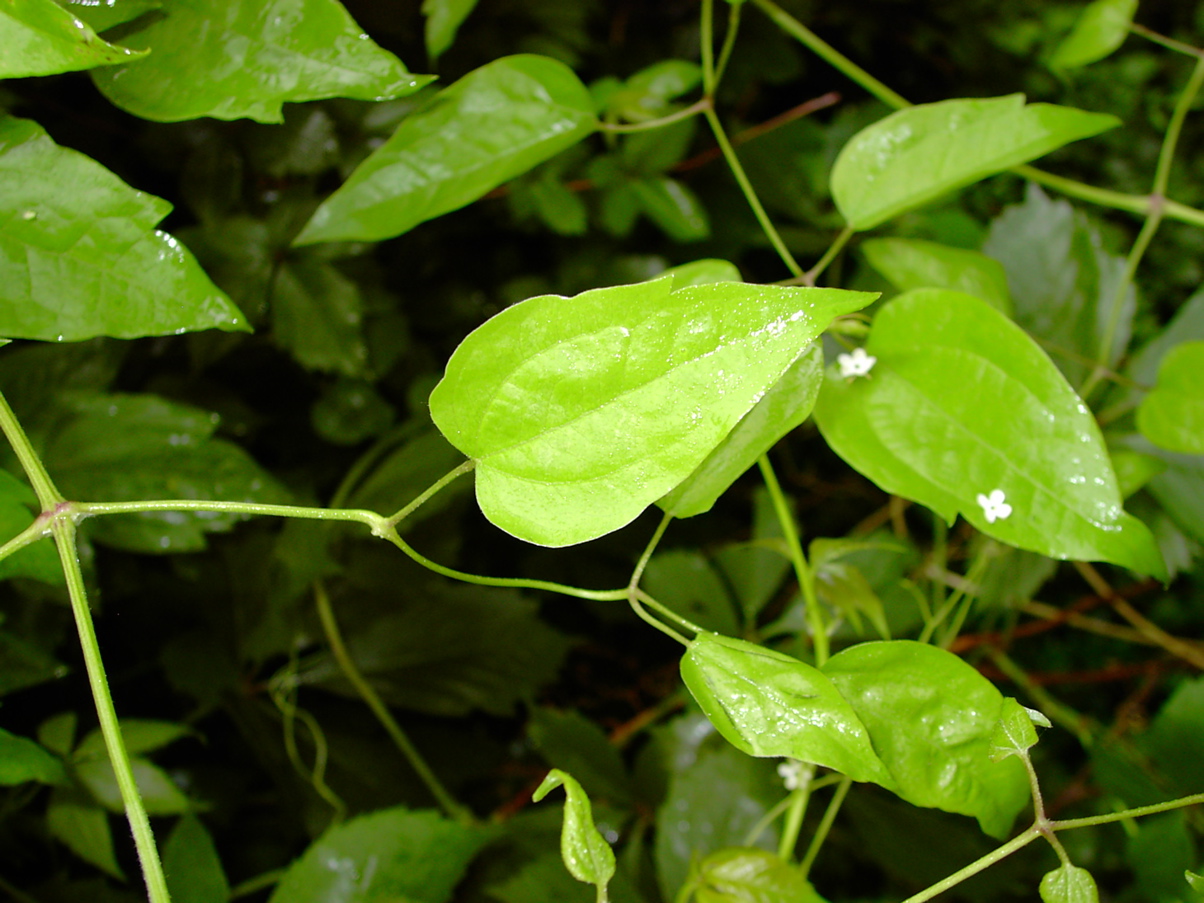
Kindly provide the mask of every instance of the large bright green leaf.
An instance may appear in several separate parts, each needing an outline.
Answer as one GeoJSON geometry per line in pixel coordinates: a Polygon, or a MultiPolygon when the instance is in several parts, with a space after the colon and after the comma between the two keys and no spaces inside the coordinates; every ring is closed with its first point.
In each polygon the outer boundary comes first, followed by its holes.
{"type": "Polygon", "coordinates": [[[337,0],[163,0],[160,15],[124,39],[131,48],[154,51],[141,61],[94,71],[92,76],[98,88],[115,104],[143,118],[170,122],[207,116],[220,119],[250,118],[264,122],[282,122],[282,103],[334,97],[380,100],[408,95],[430,81],[432,77],[409,74],[399,59],[371,42],[337,0]]]}
{"type": "Polygon", "coordinates": [[[1137,411],[1137,427],[1154,444],[1167,450],[1188,454],[1204,454],[1204,342],[1189,342],[1175,347],[1164,356],[1160,366],[1157,386],[1143,401],[1137,411]]]}
{"type": "Polygon", "coordinates": [[[866,241],[860,246],[869,263],[901,291],[928,287],[952,289],[981,298],[1006,314],[1011,314],[1012,304],[1008,289],[1007,275],[999,262],[979,252],[916,239],[894,238],[879,238],[866,241]]]}
{"type": "Polygon", "coordinates": [[[470,861],[489,836],[487,832],[450,821],[433,811],[397,807],[377,811],[345,822],[324,833],[285,873],[268,903],[373,903],[386,900],[419,903],[442,903],[448,899],[470,861]]]}
{"type": "Polygon", "coordinates": [[[1105,58],[1121,46],[1126,38],[1138,5],[1138,0],[1095,0],[1084,9],[1071,32],[1056,49],[1049,62],[1051,67],[1064,69],[1080,67],[1105,58]]]}
{"type": "Polygon", "coordinates": [[[680,664],[683,681],[713,725],[732,745],[751,756],[784,756],[833,768],[858,781],[871,781],[893,789],[894,781],[879,758],[866,726],[826,674],[792,657],[746,641],[702,633],[690,645],[680,664]]]}
{"type": "Polygon", "coordinates": [[[578,782],[569,774],[559,769],[552,769],[533,794],[533,800],[539,803],[554,787],[563,786],[567,796],[561,840],[561,855],[567,869],[579,881],[597,886],[599,903],[607,903],[606,887],[615,874],[615,854],[594,825],[590,800],[578,782]]]}
{"type": "Polygon", "coordinates": [[[102,335],[126,338],[208,329],[247,330],[241,313],[207,277],[180,242],[153,227],[172,209],[166,201],[130,188],[112,173],[84,155],[56,145],[41,127],[29,121],[0,115],[0,336],[71,342],[102,335]]]}
{"type": "Polygon", "coordinates": [[[554,547],[586,541],[620,528],[691,474],[835,316],[864,306],[874,295],[836,290],[716,283],[673,290],[671,277],[654,281],[589,291],[574,297],[540,296],[512,306],[476,329],[456,350],[430,400],[432,418],[451,443],[476,461],[476,495],[483,512],[495,525],[527,541],[554,547]]]}
{"type": "Polygon", "coordinates": [[[363,162],[337,191],[320,206],[297,239],[297,244],[342,240],[378,240],[402,234],[422,222],[464,206],[503,183],[578,142],[596,127],[591,96],[571,70],[558,61],[533,54],[500,58],[472,72],[437,95],[429,105],[405,119],[390,139],[363,162]]]}
{"type": "Polygon", "coordinates": [[[994,98],[953,100],[905,108],[862,130],[847,143],[838,156],[831,174],[831,189],[836,205],[850,226],[859,231],[869,229],[895,216],[986,177],[1034,159],[1068,143],[1098,134],[1121,123],[1116,117],[1048,104],[1026,104],[1023,94],[994,98]]]}
{"type": "Polygon", "coordinates": [[[950,522],[959,512],[982,531],[1013,545],[1057,558],[1111,561],[1147,574],[1162,575],[1166,570],[1151,533],[1141,522],[1125,513],[1107,452],[1095,420],[1046,355],[1020,328],[980,299],[947,290],[925,289],[899,295],[879,311],[866,349],[877,361],[867,378],[843,379],[833,367],[821,391],[814,415],[828,443],[855,468],[890,492],[924,503],[950,522]]]}
{"type": "Polygon", "coordinates": [[[689,517],[709,511],[719,497],[767,451],[811,414],[823,379],[823,356],[821,344],[817,343],[808,351],[803,353],[688,478],[656,503],[667,512],[677,517],[689,517]]]}
{"type": "Polygon", "coordinates": [[[0,78],[16,78],[47,75],[121,63],[144,56],[146,52],[111,44],[98,37],[91,27],[51,0],[8,0],[0,9],[0,78]]]}
{"type": "Polygon", "coordinates": [[[837,653],[822,668],[865,726],[878,756],[891,776],[890,789],[912,804],[973,816],[985,832],[996,837],[1005,836],[1016,816],[1029,800],[1029,785],[1024,767],[1013,757],[997,763],[991,760],[992,740],[1003,709],[1003,695],[985,678],[957,656],[934,646],[910,641],[866,642],[837,653]]]}

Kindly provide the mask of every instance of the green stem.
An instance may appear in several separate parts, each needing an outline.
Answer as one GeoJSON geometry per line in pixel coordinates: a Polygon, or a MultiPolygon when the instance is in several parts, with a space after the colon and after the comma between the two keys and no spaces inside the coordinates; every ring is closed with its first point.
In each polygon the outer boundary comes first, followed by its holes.
{"type": "Polygon", "coordinates": [[[78,517],[158,511],[205,511],[252,515],[287,517],[307,519],[360,522],[368,526],[374,535],[383,538],[392,528],[387,519],[377,513],[360,509],[331,509],[319,507],[208,500],[162,500],[122,502],[75,502],[70,504],[78,517]]]}
{"type": "Polygon", "coordinates": [[[829,647],[827,628],[814,585],[814,576],[807,562],[795,522],[767,455],[762,455],[758,460],[758,466],[768,491],[786,543],[803,598],[813,638],[816,666],[821,668],[829,656],[829,647]]]}
{"type": "Polygon", "coordinates": [[[0,561],[23,548],[52,535],[52,529],[46,517],[40,516],[19,534],[0,546],[0,561]]]}
{"type": "Polygon", "coordinates": [[[718,61],[715,68],[712,89],[709,93],[713,95],[718,85],[721,81],[731,55],[739,29],[741,14],[743,3],[729,3],[729,11],[728,26],[725,34],[718,61]]]}
{"type": "Polygon", "coordinates": [[[463,824],[472,824],[475,820],[471,812],[455,800],[438,779],[379,696],[356,666],[345,645],[327,593],[323,584],[319,581],[314,584],[316,607],[331,651],[343,674],[373,713],[428,790],[447,815],[463,824]]]}
{"type": "Polygon", "coordinates": [[[763,231],[787,268],[794,277],[802,279],[804,272],[791,253],[767,214],[743,168],[713,108],[708,108],[704,113],[724,157],[731,171],[763,231]]]}
{"type": "Polygon", "coordinates": [[[645,131],[661,128],[679,121],[691,118],[711,108],[712,102],[709,96],[697,101],[689,106],[660,118],[637,123],[617,123],[603,122],[598,125],[599,131],[614,133],[625,133],[645,131]]]}
{"type": "Polygon", "coordinates": [[[778,855],[783,860],[789,862],[793,856],[810,796],[815,772],[815,764],[805,764],[799,787],[792,792],[781,837],[779,842],[778,855]]]}
{"type": "Polygon", "coordinates": [[[700,52],[704,97],[713,98],[717,82],[713,51],[713,0],[702,0],[700,7],[700,52]]]}
{"type": "Polygon", "coordinates": [[[696,634],[709,633],[706,629],[692,622],[657,600],[642,589],[637,588],[634,592],[634,596],[638,601],[651,607],[663,616],[676,622],[688,630],[696,634]]]}
{"type": "Polygon", "coordinates": [[[828,834],[851,786],[852,780],[847,776],[842,776],[840,783],[828,805],[812,839],[807,851],[799,867],[801,874],[806,878],[814,861],[828,834]]]}
{"type": "Polygon", "coordinates": [[[1166,802],[1097,816],[1049,822],[1051,829],[1057,831],[1068,830],[1111,823],[1197,805],[1204,804],[1204,792],[1166,802]]]}
{"type": "Polygon", "coordinates": [[[170,895],[146,810],[136,784],[108,684],[90,611],[76,544],[76,524],[67,518],[57,516],[53,521],[53,530],[75,620],[89,682],[96,708],[100,726],[130,827],[151,903],[170,903],[170,895]]]}
{"type": "Polygon", "coordinates": [[[855,232],[851,226],[846,226],[841,232],[815,265],[802,276],[800,281],[805,285],[814,286],[818,277],[831,263],[845,246],[855,232]]]}
{"type": "Polygon", "coordinates": [[[923,903],[981,872],[1026,846],[1042,835],[1036,827],[1031,827],[1023,833],[926,889],[906,899],[903,903],[923,903]]]}
{"type": "Polygon", "coordinates": [[[474,459],[469,459],[441,478],[407,505],[388,518],[386,522],[390,527],[394,527],[447,485],[462,475],[469,472],[475,467],[474,459]]]}
{"type": "Polygon", "coordinates": [[[1137,23],[1130,23],[1129,30],[1155,43],[1181,53],[1199,58],[1204,56],[1204,50],[1165,36],[1137,23]]]}
{"type": "Polygon", "coordinates": [[[0,392],[0,428],[6,436],[31,484],[43,512],[49,512],[65,501],[65,497],[57,489],[4,396],[0,392]]]}

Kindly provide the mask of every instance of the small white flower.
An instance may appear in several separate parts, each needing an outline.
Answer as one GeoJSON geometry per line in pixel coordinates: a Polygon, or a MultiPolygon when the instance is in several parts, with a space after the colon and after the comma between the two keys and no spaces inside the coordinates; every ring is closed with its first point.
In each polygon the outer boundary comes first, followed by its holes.
{"type": "Polygon", "coordinates": [[[863,347],[858,347],[849,354],[839,354],[837,359],[842,377],[853,378],[868,375],[876,363],[877,358],[867,354],[863,347]]]}
{"type": "Polygon", "coordinates": [[[1005,519],[1012,514],[1012,506],[1005,501],[1005,493],[1000,489],[993,489],[989,495],[977,494],[977,503],[983,508],[984,515],[989,523],[993,523],[998,519],[1005,519]]]}
{"type": "Polygon", "coordinates": [[[797,790],[800,786],[803,778],[804,770],[804,763],[798,760],[788,759],[778,765],[777,771],[779,775],[783,780],[785,787],[788,791],[792,791],[797,790]]]}

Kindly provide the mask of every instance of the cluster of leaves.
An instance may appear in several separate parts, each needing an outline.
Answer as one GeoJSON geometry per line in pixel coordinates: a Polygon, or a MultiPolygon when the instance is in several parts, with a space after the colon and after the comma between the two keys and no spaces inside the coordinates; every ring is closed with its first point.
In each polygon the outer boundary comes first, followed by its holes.
{"type": "MultiPolygon", "coordinates": [[[[1183,119],[1204,71],[1179,72],[1170,51],[1120,52],[1137,5],[937,4],[923,15],[887,2],[849,14],[755,0],[727,4],[729,42],[710,47],[711,3],[698,10],[436,0],[384,17],[372,4],[227,0],[16,0],[0,15],[0,327],[0,383],[11,450],[0,464],[0,538],[17,537],[0,602],[0,890],[34,901],[138,899],[136,859],[112,824],[131,792],[91,705],[97,677],[79,609],[85,594],[96,616],[136,789],[162,832],[167,885],[177,899],[208,903],[257,895],[274,903],[391,899],[532,902],[613,897],[629,901],[891,899],[936,883],[1006,838],[1031,797],[1039,820],[1008,852],[1049,831],[1048,810],[1104,814],[1203,791],[1204,695],[1198,590],[1204,520],[1204,303],[1198,284],[1199,193],[1166,168],[1199,140],[1183,119]],[[44,464],[80,534],[51,543],[20,540],[49,494],[29,460],[44,464]],[[907,89],[940,90],[913,108],[816,40],[801,19],[907,89]],[[983,674],[1004,678],[1067,731],[1033,751],[1033,719],[983,674]],[[1163,216],[1181,221],[1154,245],[1172,263],[1147,278],[1141,253],[1163,216]],[[1104,218],[1043,191],[1036,182],[1145,218],[1104,218]],[[1112,191],[1022,168],[1061,147],[1053,165],[1112,191]],[[793,258],[836,260],[819,289],[793,258]],[[809,793],[833,786],[829,812],[804,814],[809,793]],[[953,22],[958,72],[938,77],[953,22]],[[470,459],[477,504],[456,481],[470,459]],[[567,806],[529,805],[562,786],[567,806]],[[439,81],[400,63],[425,57],[439,81]],[[798,837],[817,839],[797,865],[798,837]],[[1122,623],[1085,612],[1109,605],[1122,623]]],[[[971,899],[1091,900],[1096,876],[1130,899],[1190,900],[1201,870],[1199,813],[1178,810],[1015,857],[951,891],[971,899]]],[[[1200,25],[1177,6],[1138,17],[1197,45],[1200,25]]]]}

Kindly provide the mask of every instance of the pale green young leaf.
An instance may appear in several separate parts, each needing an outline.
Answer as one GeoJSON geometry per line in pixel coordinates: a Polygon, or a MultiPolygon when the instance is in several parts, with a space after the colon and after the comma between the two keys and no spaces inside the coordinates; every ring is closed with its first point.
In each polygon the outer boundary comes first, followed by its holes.
{"type": "Polygon", "coordinates": [[[366,159],[337,191],[322,203],[295,242],[299,244],[344,240],[378,240],[402,234],[422,222],[467,205],[494,188],[577,143],[596,127],[592,101],[585,87],[567,66],[555,60],[533,54],[500,58],[472,72],[435,96],[427,106],[405,119],[389,140],[366,159]]]}
{"type": "Polygon", "coordinates": [[[563,786],[567,795],[561,839],[561,855],[567,869],[577,880],[597,887],[599,903],[607,901],[606,887],[614,875],[616,865],[613,850],[595,827],[589,797],[573,777],[560,769],[552,769],[533,794],[533,801],[540,802],[554,787],[563,786]]]}
{"type": "Polygon", "coordinates": [[[805,421],[814,407],[823,379],[823,357],[821,344],[817,343],[799,357],[783,375],[746,414],[689,477],[656,503],[667,512],[680,519],[708,512],[720,496],[765,453],[784,436],[805,421]]]}
{"type": "MultiPolygon", "coordinates": [[[[990,741],[990,757],[992,761],[998,762],[1012,756],[1027,755],[1027,750],[1038,742],[1038,736],[1034,727],[1035,721],[1029,710],[1010,697],[1004,699],[997,724],[990,741]]],[[[1044,726],[1049,726],[1047,718],[1044,726]]]]}
{"type": "Polygon", "coordinates": [[[65,845],[80,858],[116,878],[121,879],[125,877],[116,859],[111,828],[107,813],[81,790],[71,787],[59,787],[52,792],[46,811],[46,820],[49,833],[65,845]]]}
{"type": "Polygon", "coordinates": [[[247,330],[246,322],[232,302],[211,282],[188,251],[177,240],[153,227],[172,209],[166,201],[133,189],[87,156],[55,144],[41,127],[27,120],[0,115],[0,336],[58,341],[76,341],[102,335],[126,338],[208,329],[247,330]]]}
{"type": "Polygon", "coordinates": [[[1042,103],[1027,105],[1021,93],[995,98],[953,100],[905,108],[862,130],[847,143],[838,156],[830,178],[834,202],[849,225],[859,231],[870,229],[900,214],[981,179],[1039,157],[1063,145],[1100,133],[1121,124],[1117,117],[1042,103]]]}
{"type": "Polygon", "coordinates": [[[824,903],[823,899],[808,882],[796,866],[786,862],[774,853],[756,848],[726,848],[711,854],[698,863],[695,876],[694,900],[698,903],[824,903]]]}
{"type": "Polygon", "coordinates": [[[1003,706],[1003,696],[986,678],[951,652],[926,644],[902,640],[864,643],[843,650],[825,664],[823,670],[864,726],[891,781],[887,786],[910,803],[975,817],[985,833],[998,838],[1006,835],[1016,816],[1029,799],[1029,784],[1019,761],[991,762],[992,738],[1003,706]]]}
{"type": "Polygon", "coordinates": [[[1039,891],[1043,903],[1098,903],[1099,895],[1094,879],[1086,869],[1067,864],[1047,873],[1040,882],[1039,891]]]}
{"type": "Polygon", "coordinates": [[[161,0],[106,0],[102,2],[95,0],[56,0],[60,5],[78,19],[82,20],[95,31],[99,33],[120,24],[134,20],[146,12],[161,8],[161,0]]]}
{"type": "Polygon", "coordinates": [[[476,496],[485,516],[502,529],[537,545],[562,546],[586,541],[621,528],[691,474],[835,316],[863,307],[874,295],[837,290],[716,283],[673,290],[671,278],[594,290],[572,297],[540,296],[510,307],[471,333],[453,354],[430,400],[432,418],[451,443],[476,461],[476,496]]]}
{"type": "Polygon", "coordinates": [[[145,56],[146,52],[108,43],[97,36],[93,28],[51,0],[9,0],[0,10],[0,79],[48,75],[122,63],[145,56]]]}
{"type": "Polygon", "coordinates": [[[981,298],[1005,314],[1011,316],[1012,306],[1005,270],[999,262],[979,252],[916,239],[894,238],[878,238],[865,241],[860,247],[869,262],[900,291],[929,287],[955,290],[981,298]]]}
{"type": "Polygon", "coordinates": [[[1129,29],[1138,6],[1137,0],[1095,0],[1083,10],[1070,33],[1058,46],[1049,61],[1051,68],[1066,69],[1081,67],[1107,57],[1121,46],[1129,33],[1129,29]]]}
{"type": "Polygon", "coordinates": [[[899,295],[880,309],[866,350],[878,360],[866,378],[845,379],[831,368],[814,411],[818,424],[830,446],[855,468],[888,491],[925,504],[951,523],[959,512],[978,529],[1009,544],[1055,558],[1110,561],[1153,576],[1164,576],[1165,566],[1149,529],[1124,511],[1111,462],[1094,418],[1046,355],[1020,328],[980,299],[947,290],[925,289],[899,295]]]}
{"type": "Polygon", "coordinates": [[[477,0],[423,0],[421,11],[426,18],[425,25],[425,42],[428,56],[432,65],[453,43],[458,29],[477,4],[477,0]]]}
{"type": "Polygon", "coordinates": [[[827,675],[791,656],[742,640],[704,633],[694,638],[681,661],[682,679],[714,727],[734,746],[749,755],[765,757],[788,757],[829,767],[859,781],[870,781],[894,790],[894,781],[877,754],[866,726],[827,675]]]}
{"type": "Polygon", "coordinates": [[[212,838],[201,822],[193,814],[186,814],[177,823],[166,840],[163,850],[163,866],[173,903],[226,903],[229,899],[229,886],[212,838]]]}
{"type": "Polygon", "coordinates": [[[1158,447],[1171,451],[1188,454],[1204,454],[1204,341],[1183,343],[1167,352],[1160,365],[1157,386],[1142,402],[1137,411],[1137,425],[1142,434],[1158,447]]]}
{"type": "Polygon", "coordinates": [[[48,784],[58,784],[66,781],[66,773],[60,760],[34,741],[0,729],[0,785],[9,786],[32,781],[48,784]]]}
{"type": "Polygon", "coordinates": [[[96,70],[91,74],[99,90],[119,107],[148,120],[171,122],[206,116],[221,119],[251,118],[263,122],[282,122],[282,104],[333,97],[379,100],[406,96],[430,81],[432,77],[409,74],[399,59],[372,43],[337,0],[162,0],[162,15],[124,39],[134,49],[152,51],[146,58],[133,63],[96,70]]]}
{"type": "Polygon", "coordinates": [[[269,903],[370,903],[387,900],[420,903],[445,903],[473,857],[489,837],[488,832],[456,823],[431,810],[412,810],[398,806],[354,818],[326,831],[289,867],[269,899],[269,903]]]}

